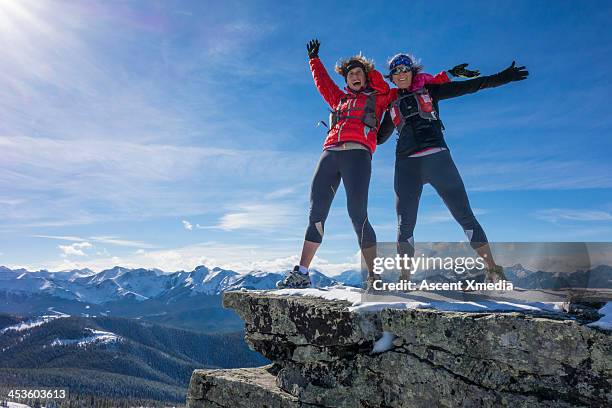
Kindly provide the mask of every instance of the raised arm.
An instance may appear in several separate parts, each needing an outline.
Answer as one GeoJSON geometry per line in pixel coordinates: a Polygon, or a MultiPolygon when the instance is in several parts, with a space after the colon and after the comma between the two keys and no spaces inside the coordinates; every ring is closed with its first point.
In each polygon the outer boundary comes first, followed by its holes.
{"type": "Polygon", "coordinates": [[[423,73],[418,73],[413,80],[414,82],[415,78],[418,78],[423,77],[424,81],[423,80],[424,84],[441,84],[446,83],[451,81],[450,77],[447,75],[447,71],[441,71],[441,72],[437,74],[432,76],[431,74],[423,73]]]}
{"type": "Polygon", "coordinates": [[[372,69],[368,74],[368,81],[371,88],[375,90],[380,94],[385,94],[390,91],[390,87],[386,81],[381,73],[377,69],[372,69]]]}
{"type": "Polygon", "coordinates": [[[456,97],[476,92],[482,89],[497,87],[515,81],[520,81],[526,79],[529,73],[524,66],[516,67],[514,61],[511,66],[500,72],[493,75],[480,77],[464,81],[459,81],[440,84],[431,84],[426,86],[433,98],[439,100],[456,97]]]}
{"type": "Polygon", "coordinates": [[[381,73],[377,69],[372,69],[368,74],[368,79],[370,87],[376,91],[377,91],[377,98],[381,102],[376,102],[379,103],[385,107],[385,110],[397,97],[397,89],[391,89],[381,73]]]}
{"type": "Polygon", "coordinates": [[[409,89],[411,91],[418,90],[429,84],[440,84],[450,82],[450,79],[444,70],[433,77],[431,74],[420,72],[413,76],[411,85],[409,89]]]}
{"type": "Polygon", "coordinates": [[[451,81],[449,74],[454,77],[469,78],[479,77],[480,73],[478,70],[470,70],[466,68],[468,66],[467,62],[456,66],[448,70],[440,72],[434,75],[422,72],[417,73],[413,78],[410,90],[415,90],[420,89],[424,86],[430,84],[443,84],[451,81]]]}
{"type": "Polygon", "coordinates": [[[336,107],[340,100],[344,95],[341,89],[334,83],[318,56],[318,52],[320,44],[318,40],[314,39],[307,44],[307,48],[310,67],[316,87],[325,100],[332,109],[336,107]]]}
{"type": "Polygon", "coordinates": [[[469,64],[468,63],[464,63],[456,66],[446,71],[455,77],[468,78],[474,78],[479,76],[481,71],[477,70],[470,70],[466,68],[469,64]]]}

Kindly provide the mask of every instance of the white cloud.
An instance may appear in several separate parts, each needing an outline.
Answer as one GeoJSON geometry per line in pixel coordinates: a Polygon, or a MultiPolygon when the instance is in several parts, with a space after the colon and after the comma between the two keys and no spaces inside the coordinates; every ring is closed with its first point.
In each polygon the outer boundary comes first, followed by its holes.
{"type": "Polygon", "coordinates": [[[300,186],[296,185],[289,187],[278,189],[269,193],[265,194],[265,198],[271,200],[281,198],[295,194],[298,190],[298,188],[301,189],[305,186],[305,184],[301,184],[300,186]]]}
{"type": "MultiPolygon", "coordinates": [[[[448,209],[444,209],[439,211],[433,212],[428,212],[418,216],[417,224],[431,224],[447,222],[456,222],[448,209]]],[[[476,216],[488,213],[483,209],[473,208],[472,211],[476,216]]]]}
{"type": "Polygon", "coordinates": [[[182,223],[185,229],[188,230],[193,230],[193,225],[189,222],[185,220],[182,220],[182,223]]]}
{"type": "Polygon", "coordinates": [[[581,222],[602,221],[612,221],[612,213],[603,211],[582,209],[578,210],[574,209],[548,209],[544,210],[540,210],[533,213],[536,218],[546,221],[555,223],[561,221],[577,221],[581,222]]]}
{"type": "MultiPolygon", "coordinates": [[[[299,264],[299,254],[285,256],[287,257],[269,259],[253,261],[235,265],[236,270],[259,270],[280,272],[293,269],[294,266],[299,264]]],[[[315,269],[331,277],[338,275],[343,272],[350,269],[359,269],[361,264],[360,257],[360,252],[357,252],[351,259],[345,262],[332,262],[320,256],[315,256],[310,266],[311,269],[315,269]]]]}
{"type": "MultiPolygon", "coordinates": [[[[299,262],[299,253],[302,244],[295,242],[272,247],[264,243],[248,245],[242,244],[225,244],[218,242],[205,242],[188,246],[169,249],[161,249],[145,251],[141,249],[122,256],[113,256],[105,251],[96,253],[96,258],[91,256],[79,260],[75,258],[87,255],[84,250],[90,248],[87,243],[77,243],[65,246],[64,254],[61,260],[52,260],[40,262],[36,264],[6,265],[10,267],[24,267],[30,270],[46,269],[51,270],[59,270],[89,268],[95,271],[101,271],[118,265],[131,268],[156,268],[169,272],[180,270],[192,270],[199,265],[205,265],[209,267],[217,266],[243,273],[255,270],[262,270],[274,272],[286,271],[299,262]]],[[[311,267],[331,276],[336,275],[345,270],[359,268],[359,252],[345,259],[335,262],[330,261],[323,255],[315,257],[311,267]]]]}
{"type": "Polygon", "coordinates": [[[251,204],[239,206],[238,212],[231,212],[224,215],[217,226],[218,228],[229,231],[233,230],[244,229],[267,231],[292,225],[298,220],[298,212],[293,208],[286,205],[276,204],[251,204]]]}
{"type": "Polygon", "coordinates": [[[62,257],[75,256],[87,256],[83,249],[88,249],[94,247],[88,242],[79,242],[69,245],[57,245],[62,252],[62,257]]]}
{"type": "Polygon", "coordinates": [[[458,167],[469,191],[498,191],[521,190],[567,190],[597,188],[612,188],[612,170],[609,164],[575,159],[563,160],[506,156],[500,156],[495,153],[484,157],[473,157],[463,163],[459,159],[458,167]]]}
{"type": "Polygon", "coordinates": [[[120,246],[127,247],[152,248],[156,248],[156,246],[154,245],[139,241],[128,240],[122,239],[116,237],[108,236],[94,236],[90,238],[93,241],[98,242],[120,246]]]}
{"type": "Polygon", "coordinates": [[[303,172],[307,158],[291,153],[268,151],[243,151],[208,147],[156,145],[107,140],[55,140],[46,138],[16,137],[11,138],[0,136],[0,147],[3,152],[3,159],[0,163],[0,189],[9,192],[13,200],[21,200],[22,204],[7,211],[2,221],[6,224],[12,222],[20,227],[33,226],[61,226],[121,219],[139,219],[160,216],[200,215],[204,213],[218,210],[208,203],[222,199],[228,201],[249,193],[259,194],[252,182],[258,180],[284,185],[309,177],[303,172]],[[41,207],[39,201],[52,194],[54,198],[41,207]],[[202,163],[206,163],[206,172],[202,172],[202,163]]]}
{"type": "MultiPolygon", "coordinates": [[[[20,227],[77,225],[109,220],[143,218],[159,216],[200,214],[211,200],[229,199],[222,194],[236,195],[256,178],[269,181],[293,179],[302,167],[300,155],[283,152],[243,151],[236,135],[246,134],[266,145],[265,138],[276,138],[269,130],[238,119],[229,121],[220,106],[240,98],[239,94],[220,91],[218,70],[225,73],[228,65],[232,67],[232,77],[239,75],[233,57],[274,30],[274,25],[237,17],[233,12],[224,17],[202,14],[207,22],[176,20],[165,6],[144,10],[127,5],[123,8],[102,4],[68,4],[40,0],[0,1],[0,44],[4,50],[0,65],[0,87],[7,94],[0,101],[0,146],[3,156],[0,162],[0,191],[7,192],[0,202],[1,223],[20,227]],[[144,51],[138,42],[152,33],[160,34],[161,50],[151,47],[144,51]],[[169,23],[151,26],[140,24],[143,15],[169,23]],[[168,30],[176,23],[181,23],[182,36],[168,30]],[[238,149],[214,147],[233,144],[238,149]],[[109,58],[108,45],[113,45],[113,55],[109,58]],[[197,98],[193,99],[194,85],[197,89],[197,98]],[[207,147],[194,147],[194,141],[207,147]],[[230,179],[233,189],[226,187],[230,179]],[[173,74],[182,79],[175,82],[173,74]]],[[[262,70],[244,66],[244,76],[259,76],[262,70]]]]}
{"type": "Polygon", "coordinates": [[[446,211],[442,210],[442,211],[426,213],[418,216],[417,224],[419,223],[426,224],[430,224],[453,221],[453,219],[449,211],[447,209],[446,211]]]}
{"type": "Polygon", "coordinates": [[[60,240],[78,242],[84,241],[84,238],[83,238],[76,236],[61,236],[41,235],[34,235],[33,237],[39,238],[43,238],[60,240]]]}
{"type": "Polygon", "coordinates": [[[152,248],[156,248],[156,246],[143,242],[139,241],[127,240],[111,236],[93,236],[88,238],[84,238],[76,236],[63,236],[41,235],[34,235],[33,237],[52,239],[77,242],[86,241],[86,240],[96,242],[104,243],[118,246],[127,247],[152,248]]]}

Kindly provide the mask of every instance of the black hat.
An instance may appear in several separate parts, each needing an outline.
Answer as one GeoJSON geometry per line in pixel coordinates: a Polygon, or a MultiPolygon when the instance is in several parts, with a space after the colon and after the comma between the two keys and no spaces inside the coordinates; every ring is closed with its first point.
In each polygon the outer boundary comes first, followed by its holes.
{"type": "Polygon", "coordinates": [[[348,62],[343,68],[343,75],[345,79],[350,71],[355,68],[361,68],[365,74],[367,72],[365,66],[361,61],[354,59],[348,62]]]}

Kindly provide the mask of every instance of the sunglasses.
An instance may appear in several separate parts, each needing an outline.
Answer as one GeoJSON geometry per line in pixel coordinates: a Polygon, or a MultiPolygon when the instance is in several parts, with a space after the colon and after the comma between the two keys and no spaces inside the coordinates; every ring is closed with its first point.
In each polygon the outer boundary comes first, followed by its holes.
{"type": "Polygon", "coordinates": [[[401,65],[397,67],[396,67],[390,71],[390,74],[393,75],[403,73],[412,72],[412,69],[409,67],[405,65],[401,65]]]}

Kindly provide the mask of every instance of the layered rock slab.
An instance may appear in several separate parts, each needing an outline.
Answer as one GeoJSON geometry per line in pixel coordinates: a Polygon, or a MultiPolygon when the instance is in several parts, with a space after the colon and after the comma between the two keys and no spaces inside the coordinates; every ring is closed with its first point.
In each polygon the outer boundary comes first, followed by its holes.
{"type": "MultiPolygon", "coordinates": [[[[246,340],[250,346],[271,360],[274,365],[270,376],[276,376],[275,384],[293,403],[324,407],[435,407],[478,406],[553,407],[608,406],[612,405],[611,386],[611,346],[609,333],[592,329],[577,321],[560,315],[540,313],[475,313],[438,311],[429,309],[400,310],[388,309],[373,313],[350,312],[348,302],[293,296],[281,296],[263,292],[227,292],[224,297],[224,305],[237,311],[246,323],[246,340]],[[395,336],[393,349],[378,355],[370,355],[374,341],[382,336],[383,330],[395,336]]],[[[220,374],[209,374],[204,382],[212,384],[220,374]]],[[[277,397],[269,393],[270,402],[277,397]]],[[[219,405],[237,407],[252,405],[219,405]]]]}
{"type": "Polygon", "coordinates": [[[298,398],[280,389],[276,384],[276,377],[274,373],[274,369],[271,365],[262,367],[254,368],[208,370],[195,370],[191,378],[187,399],[187,407],[198,408],[223,408],[227,407],[242,408],[315,408],[316,406],[301,403],[298,398]]]}

